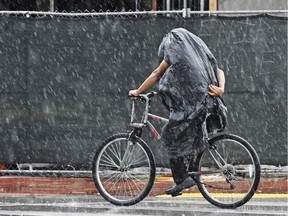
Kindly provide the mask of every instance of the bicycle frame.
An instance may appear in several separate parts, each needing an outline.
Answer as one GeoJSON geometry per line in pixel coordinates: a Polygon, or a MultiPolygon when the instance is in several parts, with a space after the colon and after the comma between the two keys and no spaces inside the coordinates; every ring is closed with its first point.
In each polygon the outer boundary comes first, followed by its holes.
{"type": "MultiPolygon", "coordinates": [[[[157,94],[157,92],[151,92],[147,94],[141,94],[137,97],[131,97],[132,101],[131,116],[130,125],[135,129],[131,132],[130,137],[133,137],[135,134],[140,137],[142,132],[143,127],[144,128],[148,128],[148,129],[152,134],[152,135],[157,141],[161,139],[161,135],[159,133],[153,125],[149,120],[149,118],[154,120],[155,121],[164,123],[164,124],[169,122],[169,119],[150,113],[149,110],[151,99],[153,96],[157,94]],[[135,101],[140,99],[145,101],[145,108],[143,113],[143,117],[141,122],[134,122],[135,118],[135,101]]],[[[222,168],[226,163],[224,159],[220,158],[221,162],[217,160],[214,154],[218,154],[217,150],[214,149],[215,153],[213,153],[210,149],[206,149],[215,161],[219,168],[222,168]]],[[[198,171],[194,172],[194,171],[187,172],[192,176],[203,174],[203,173],[198,171]]],[[[127,148],[126,152],[129,152],[129,148],[127,148]]]]}
{"type": "Polygon", "coordinates": [[[154,120],[154,121],[163,122],[164,124],[169,122],[170,121],[166,118],[153,114],[149,112],[150,103],[151,99],[150,98],[157,94],[156,92],[152,92],[148,94],[140,94],[139,97],[132,97],[132,103],[131,116],[130,125],[135,128],[143,128],[148,127],[149,131],[152,133],[153,137],[157,140],[161,139],[161,136],[153,125],[148,119],[150,118],[154,120]],[[135,101],[138,99],[142,100],[141,99],[145,101],[145,108],[143,114],[143,119],[140,123],[134,122],[135,116],[135,101]]]}

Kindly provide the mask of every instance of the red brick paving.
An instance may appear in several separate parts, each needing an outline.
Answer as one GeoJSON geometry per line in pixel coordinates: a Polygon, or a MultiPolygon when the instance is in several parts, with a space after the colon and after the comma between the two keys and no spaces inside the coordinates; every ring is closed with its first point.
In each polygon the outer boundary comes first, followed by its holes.
{"type": "MultiPolygon", "coordinates": [[[[24,177],[0,176],[0,193],[14,193],[37,194],[93,194],[97,195],[97,192],[93,182],[93,178],[66,178],[44,177],[24,177]]],[[[268,181],[266,180],[260,182],[257,193],[266,193],[287,194],[288,190],[287,178],[280,179],[276,179],[268,181]]],[[[153,196],[163,194],[165,190],[173,185],[171,178],[161,178],[163,179],[155,181],[155,182],[149,196],[153,196]]],[[[194,187],[187,192],[196,192],[198,191],[197,187],[194,187]]]]}

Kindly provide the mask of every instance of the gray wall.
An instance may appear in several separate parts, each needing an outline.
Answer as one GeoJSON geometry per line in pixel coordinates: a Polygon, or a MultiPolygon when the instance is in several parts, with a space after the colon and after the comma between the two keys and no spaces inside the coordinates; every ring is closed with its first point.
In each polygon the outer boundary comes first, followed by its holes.
{"type": "MultiPolygon", "coordinates": [[[[157,49],[164,35],[174,27],[183,27],[193,32],[204,40],[218,59],[219,65],[225,71],[227,79],[225,98],[229,111],[227,131],[242,136],[252,143],[258,152],[263,164],[287,164],[287,19],[268,16],[244,17],[193,17],[188,19],[167,17],[115,18],[65,18],[25,18],[1,16],[0,24],[0,163],[46,163],[90,166],[95,149],[107,136],[117,132],[124,132],[129,128],[127,123],[129,107],[127,96],[128,90],[137,87],[151,72],[158,65],[157,49]]],[[[160,145],[155,145],[152,138],[147,135],[147,139],[156,155],[158,163],[165,164],[167,157],[160,145]]],[[[157,102],[153,108],[158,114],[167,115],[162,106],[157,102]]]]}

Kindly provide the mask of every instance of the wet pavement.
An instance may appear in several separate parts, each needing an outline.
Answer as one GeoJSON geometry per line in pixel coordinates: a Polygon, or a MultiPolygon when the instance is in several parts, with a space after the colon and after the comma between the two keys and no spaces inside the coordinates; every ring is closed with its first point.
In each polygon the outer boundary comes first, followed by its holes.
{"type": "Polygon", "coordinates": [[[0,215],[35,216],[79,216],[77,215],[86,216],[94,215],[109,216],[116,216],[120,215],[125,216],[138,215],[151,216],[149,215],[170,216],[186,216],[197,215],[201,216],[210,215],[219,215],[223,216],[230,215],[288,215],[287,206],[287,196],[256,197],[246,204],[236,209],[223,209],[213,206],[201,197],[196,197],[188,195],[175,198],[167,197],[148,197],[141,202],[133,206],[125,207],[121,207],[115,206],[107,202],[101,197],[93,195],[36,195],[14,194],[2,194],[0,197],[0,215]]]}

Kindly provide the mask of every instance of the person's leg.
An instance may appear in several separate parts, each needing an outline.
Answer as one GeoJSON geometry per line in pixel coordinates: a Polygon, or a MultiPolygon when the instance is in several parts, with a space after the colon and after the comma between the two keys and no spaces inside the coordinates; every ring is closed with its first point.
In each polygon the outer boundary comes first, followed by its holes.
{"type": "Polygon", "coordinates": [[[196,184],[194,180],[188,175],[186,164],[183,157],[178,157],[180,158],[170,159],[171,170],[172,172],[173,179],[176,185],[175,185],[171,188],[167,190],[166,189],[166,194],[171,194],[169,195],[176,196],[181,195],[181,191],[186,188],[189,188],[196,184]]]}
{"type": "Polygon", "coordinates": [[[188,176],[187,171],[187,167],[183,157],[179,157],[177,158],[171,158],[170,161],[170,166],[172,174],[173,179],[176,184],[179,184],[183,182],[188,176]]]}

